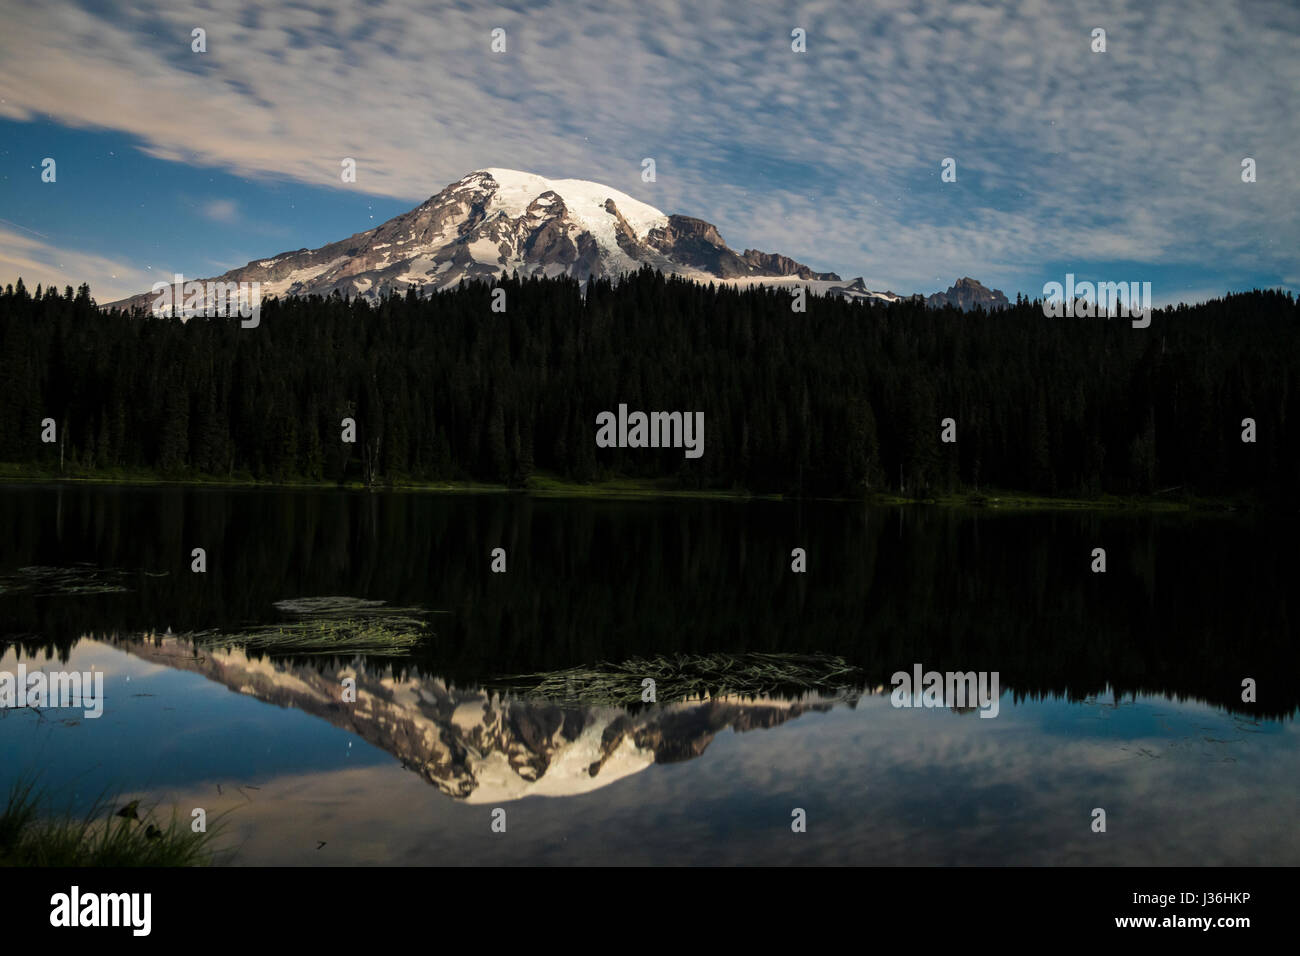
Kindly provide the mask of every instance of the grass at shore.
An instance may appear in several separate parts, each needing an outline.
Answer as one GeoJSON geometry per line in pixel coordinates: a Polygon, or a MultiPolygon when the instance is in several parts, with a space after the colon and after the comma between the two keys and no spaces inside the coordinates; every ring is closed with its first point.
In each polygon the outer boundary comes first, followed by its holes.
{"type": "MultiPolygon", "coordinates": [[[[616,477],[585,484],[541,472],[530,477],[524,487],[509,487],[497,484],[448,480],[426,481],[397,479],[374,486],[373,491],[473,494],[515,493],[543,497],[618,499],[622,498],[653,499],[680,498],[724,500],[786,500],[786,495],[756,495],[743,490],[681,489],[670,479],[663,480],[616,477]]],[[[1160,512],[1247,509],[1251,503],[1227,499],[1209,499],[1170,493],[1141,496],[1054,497],[1014,491],[988,490],[980,492],[966,491],[916,498],[881,492],[869,493],[860,498],[828,500],[853,500],[879,506],[927,505],[956,508],[977,508],[995,510],[1131,510],[1160,512]]],[[[118,485],[165,485],[302,489],[306,488],[368,490],[362,481],[258,480],[245,473],[230,476],[192,475],[169,477],[144,469],[92,470],[68,467],[62,475],[55,469],[26,464],[0,463],[0,482],[33,483],[84,483],[118,485]]]]}
{"type": "Polygon", "coordinates": [[[205,866],[216,862],[218,851],[211,845],[221,829],[219,825],[201,833],[194,833],[188,820],[174,814],[165,825],[151,821],[149,811],[139,809],[139,800],[114,811],[114,804],[100,800],[84,817],[42,815],[43,795],[29,782],[15,783],[0,814],[0,866],[39,867],[205,866]]]}
{"type": "Polygon", "coordinates": [[[782,495],[757,495],[743,491],[680,489],[670,481],[658,481],[649,479],[617,478],[586,484],[576,482],[549,475],[535,475],[530,478],[524,491],[537,496],[614,498],[619,497],[652,498],[682,498],[748,500],[782,500],[782,495]]]}
{"type": "MultiPolygon", "coordinates": [[[[342,482],[304,479],[260,480],[247,473],[238,473],[228,476],[189,473],[175,476],[164,475],[148,469],[115,468],[111,469],[91,469],[68,467],[61,474],[58,469],[19,463],[0,463],[0,482],[173,486],[249,487],[254,488],[308,488],[366,490],[366,485],[358,480],[342,482]]],[[[504,486],[467,481],[400,481],[375,486],[375,490],[418,490],[456,492],[479,492],[496,493],[508,490],[504,486]]]]}
{"type": "Polygon", "coordinates": [[[985,492],[957,492],[917,500],[888,495],[878,495],[870,499],[872,503],[897,505],[910,504],[928,504],[946,507],[998,510],[1020,509],[1025,510],[1133,510],[1167,512],[1178,512],[1196,510],[1223,510],[1235,506],[1233,502],[1202,499],[1178,499],[1158,496],[1127,496],[1103,495],[1093,498],[1069,498],[1042,496],[1024,492],[989,491],[985,492]]]}

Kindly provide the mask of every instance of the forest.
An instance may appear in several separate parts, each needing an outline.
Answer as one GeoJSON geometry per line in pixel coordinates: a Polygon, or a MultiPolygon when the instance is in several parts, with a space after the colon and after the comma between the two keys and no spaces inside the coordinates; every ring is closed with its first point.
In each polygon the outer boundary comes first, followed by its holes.
{"type": "Polygon", "coordinates": [[[654,479],[664,486],[811,497],[852,497],[888,492],[914,498],[996,488],[1059,496],[1174,494],[1280,502],[1300,483],[1300,310],[1287,291],[1255,291],[1153,312],[1150,328],[1135,329],[1125,318],[1047,318],[1040,302],[1023,299],[998,312],[931,309],[915,301],[876,305],[812,296],[797,314],[786,291],[701,284],[644,269],[619,281],[516,278],[469,284],[427,298],[394,296],[375,304],[333,296],[264,301],[258,328],[242,329],[238,318],[165,318],[98,308],[88,287],[28,291],[20,280],[0,293],[0,463],[85,473],[146,470],[170,478],[387,483],[460,480],[522,487],[539,472],[580,483],[616,478],[654,479]],[[597,416],[624,403],[632,409],[702,412],[708,432],[707,453],[694,460],[673,449],[597,446],[597,416]]]}

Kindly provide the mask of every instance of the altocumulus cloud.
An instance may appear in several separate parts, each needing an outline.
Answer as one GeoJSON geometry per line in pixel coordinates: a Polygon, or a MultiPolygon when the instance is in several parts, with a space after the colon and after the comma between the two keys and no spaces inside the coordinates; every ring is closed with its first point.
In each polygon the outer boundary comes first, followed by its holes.
{"type": "Polygon", "coordinates": [[[155,157],[338,188],[341,157],[358,159],[357,190],[418,201],[472,168],[500,165],[602,181],[664,209],[709,217],[735,243],[773,249],[905,292],[969,272],[1008,287],[1041,285],[1041,263],[1063,261],[1206,265],[1225,271],[1295,275],[1300,226],[1286,211],[1300,206],[1300,181],[1287,171],[1300,141],[1292,103],[1300,81],[1300,9],[1290,2],[1145,4],[942,3],[925,0],[746,5],[742,15],[733,3],[559,2],[496,6],[404,0],[361,4],[212,2],[206,4],[106,2],[91,10],[65,0],[11,6],[0,42],[0,117],[115,129],[131,134],[155,157]],[[1241,185],[1238,164],[1247,155],[1259,162],[1259,183],[1241,185]],[[940,184],[939,163],[946,155],[958,159],[958,183],[940,184]],[[507,53],[489,52],[490,30],[507,29],[507,53]],[[658,182],[641,183],[640,160],[656,157],[658,182]],[[1107,29],[1107,53],[1089,51],[1092,28],[1107,29]],[[208,53],[191,53],[190,30],[206,29],[208,53]],[[790,51],[792,28],[807,30],[807,53],[790,51]]]}

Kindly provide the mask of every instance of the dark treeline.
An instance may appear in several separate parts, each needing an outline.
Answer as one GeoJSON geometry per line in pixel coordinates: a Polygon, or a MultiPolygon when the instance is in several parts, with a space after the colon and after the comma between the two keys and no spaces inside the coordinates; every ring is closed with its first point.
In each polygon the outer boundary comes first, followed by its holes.
{"type": "Polygon", "coordinates": [[[98,310],[88,290],[7,288],[0,297],[0,461],[85,470],[152,469],[167,475],[370,481],[460,479],[521,484],[536,470],[582,481],[618,476],[670,479],[684,486],[823,496],[889,491],[918,496],[960,489],[1001,488],[1048,494],[1151,493],[1175,488],[1186,494],[1276,498],[1300,484],[1300,311],[1290,294],[1259,291],[1153,313],[1151,327],[1135,330],[1127,319],[1047,319],[1032,301],[992,314],[929,310],[914,303],[872,306],[814,297],[796,314],[785,292],[705,286],[645,271],[616,284],[592,280],[585,298],[575,280],[503,280],[507,311],[492,312],[492,287],[475,283],[427,299],[394,297],[375,306],[336,297],[268,301],[256,328],[242,329],[237,318],[164,319],[98,310]],[[705,455],[692,461],[679,449],[598,449],[595,416],[621,404],[642,411],[703,411],[705,455]],[[957,443],[941,442],[941,420],[956,420],[957,443]],[[58,442],[41,443],[41,421],[57,424],[58,442]],[[1242,442],[1242,419],[1256,421],[1258,442],[1242,442]],[[343,418],[356,421],[356,443],[341,441],[343,418]]]}

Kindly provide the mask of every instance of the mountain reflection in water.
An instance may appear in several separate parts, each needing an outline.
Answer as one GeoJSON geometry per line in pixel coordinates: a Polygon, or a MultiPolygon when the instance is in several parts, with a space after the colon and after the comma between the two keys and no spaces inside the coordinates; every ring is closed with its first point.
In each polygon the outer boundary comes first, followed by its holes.
{"type": "Polygon", "coordinates": [[[533,795],[558,796],[586,793],[644,769],[651,764],[697,758],[720,731],[770,728],[807,712],[828,710],[837,701],[814,696],[798,700],[721,699],[657,705],[634,711],[611,707],[577,707],[512,698],[478,689],[456,687],[439,678],[376,676],[355,664],[296,663],[249,656],[239,648],[196,652],[194,645],[176,638],[152,637],[143,641],[115,642],[116,647],[169,667],[197,673],[234,691],[321,718],[387,752],[449,796],[475,804],[507,801],[533,795]],[[344,678],[355,680],[355,702],[343,702],[344,678]]]}
{"type": "Polygon", "coordinates": [[[1296,520],[1277,516],[880,509],[845,503],[560,500],[516,497],[197,488],[7,487],[0,497],[0,670],[101,668],[106,688],[103,718],[0,708],[0,788],[35,773],[57,804],[83,808],[105,791],[156,803],[162,812],[226,814],[238,864],[725,863],[1300,865],[1300,700],[1296,520]],[[1001,706],[991,720],[947,707],[894,708],[889,694],[891,674],[926,669],[998,674],[1001,706]],[[595,684],[678,661],[707,662],[706,674],[662,683],[658,704],[628,703],[640,682],[619,683],[620,697],[598,699],[562,693],[570,677],[595,684]],[[330,657],[337,631],[281,625],[293,615],[332,614],[335,626],[386,616],[346,635],[355,653],[330,657]],[[802,661],[736,682],[745,662],[802,661]],[[509,551],[509,573],[493,574],[488,561],[496,547],[509,551]],[[1109,553],[1106,574],[1091,574],[1089,555],[1099,545],[1109,553]],[[709,688],[710,697],[671,700],[670,687],[709,688]],[[790,550],[808,550],[807,574],[792,574],[790,550]],[[207,548],[203,574],[190,571],[191,548],[207,548]],[[1091,811],[1105,807],[1110,828],[1093,833],[1091,811]],[[357,703],[342,701],[343,678],[356,677],[357,703]],[[1258,681],[1258,701],[1242,700],[1242,680],[1258,681]],[[791,812],[806,810],[808,829],[791,832],[791,812]],[[509,817],[505,834],[491,830],[491,812],[509,817]],[[310,637],[312,656],[283,652],[310,637]]]}

